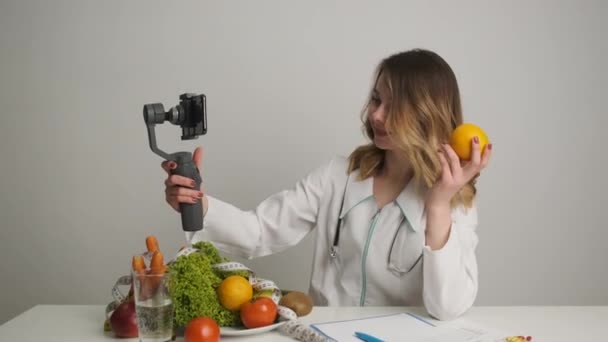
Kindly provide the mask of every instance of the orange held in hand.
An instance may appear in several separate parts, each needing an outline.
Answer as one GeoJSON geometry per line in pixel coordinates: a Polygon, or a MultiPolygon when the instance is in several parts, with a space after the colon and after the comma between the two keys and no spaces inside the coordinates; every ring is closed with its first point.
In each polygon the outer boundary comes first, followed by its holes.
{"type": "Polygon", "coordinates": [[[471,159],[472,147],[472,141],[475,136],[479,137],[480,151],[482,156],[486,146],[489,142],[488,136],[486,134],[480,127],[470,123],[465,123],[458,126],[452,133],[450,137],[450,145],[454,150],[461,160],[468,161],[471,159]]]}

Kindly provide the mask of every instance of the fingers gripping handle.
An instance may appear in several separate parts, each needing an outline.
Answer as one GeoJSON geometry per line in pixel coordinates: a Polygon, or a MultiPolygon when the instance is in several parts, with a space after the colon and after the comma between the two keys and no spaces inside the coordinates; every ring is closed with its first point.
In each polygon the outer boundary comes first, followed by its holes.
{"type": "MultiPolygon", "coordinates": [[[[202,200],[198,199],[196,203],[188,204],[190,203],[180,203],[180,209],[182,221],[182,227],[184,231],[192,232],[202,230],[203,226],[203,221],[202,200]]],[[[178,166],[170,172],[185,177],[195,180],[196,184],[195,189],[200,190],[202,180],[198,170],[192,159],[192,154],[188,152],[181,152],[173,154],[174,159],[178,166]]]]}

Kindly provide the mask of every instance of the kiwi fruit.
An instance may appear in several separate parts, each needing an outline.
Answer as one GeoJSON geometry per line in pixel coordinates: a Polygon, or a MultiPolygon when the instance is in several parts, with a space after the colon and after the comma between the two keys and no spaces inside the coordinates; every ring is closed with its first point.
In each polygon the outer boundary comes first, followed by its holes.
{"type": "Polygon", "coordinates": [[[290,291],[281,298],[279,305],[287,307],[291,309],[295,312],[298,317],[307,316],[312,310],[313,306],[313,302],[311,297],[306,294],[302,292],[296,291],[290,291]]]}

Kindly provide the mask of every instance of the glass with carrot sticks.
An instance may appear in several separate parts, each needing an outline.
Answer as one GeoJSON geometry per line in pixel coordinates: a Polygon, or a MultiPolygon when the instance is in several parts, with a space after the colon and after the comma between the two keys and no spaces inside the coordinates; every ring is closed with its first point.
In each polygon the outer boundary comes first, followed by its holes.
{"type": "Polygon", "coordinates": [[[139,341],[143,342],[160,342],[171,341],[173,334],[173,320],[174,310],[168,287],[169,274],[161,251],[147,240],[148,252],[151,256],[149,266],[146,266],[144,255],[137,255],[133,256],[132,267],[132,280],[138,326],[139,341]]]}

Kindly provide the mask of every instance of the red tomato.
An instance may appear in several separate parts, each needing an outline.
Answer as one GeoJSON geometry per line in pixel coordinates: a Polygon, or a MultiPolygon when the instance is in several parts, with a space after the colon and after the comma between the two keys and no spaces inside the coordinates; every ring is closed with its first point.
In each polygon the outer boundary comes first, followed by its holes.
{"type": "Polygon", "coordinates": [[[277,306],[272,299],[265,297],[261,297],[251,302],[247,302],[241,307],[240,316],[243,323],[247,328],[254,328],[261,327],[273,324],[277,315],[277,306]]]}
{"type": "Polygon", "coordinates": [[[220,338],[220,329],[216,321],[208,317],[199,317],[191,320],[188,324],[185,330],[184,337],[184,342],[218,342],[220,338]]]}

